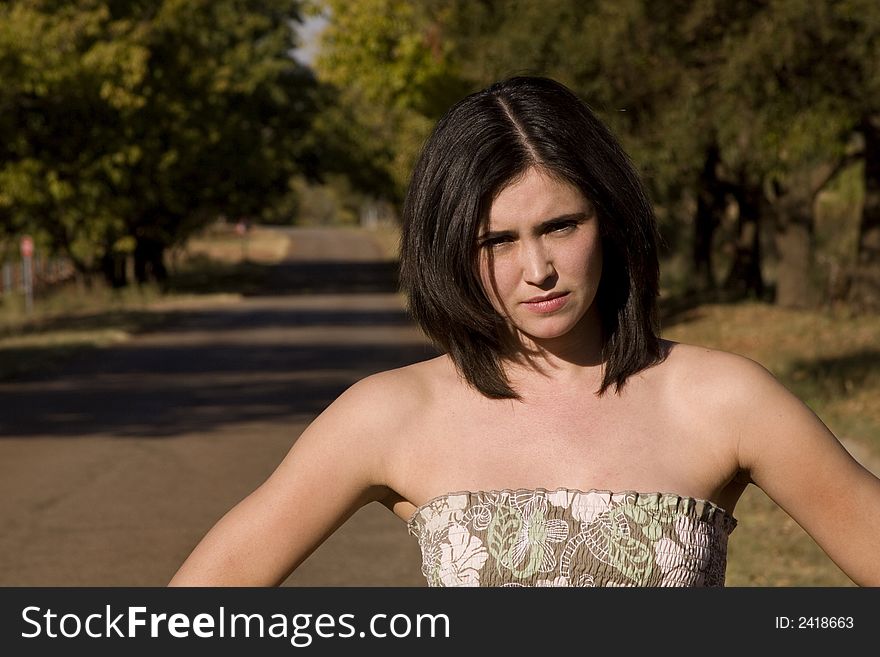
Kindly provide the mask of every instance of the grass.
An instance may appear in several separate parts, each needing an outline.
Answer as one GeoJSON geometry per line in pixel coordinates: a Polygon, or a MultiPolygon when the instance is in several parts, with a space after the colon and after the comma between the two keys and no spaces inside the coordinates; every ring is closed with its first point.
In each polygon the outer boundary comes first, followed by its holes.
{"type": "MultiPolygon", "coordinates": [[[[818,311],[792,311],[757,302],[731,304],[703,304],[681,310],[666,302],[663,337],[743,354],[763,364],[815,411],[836,435],[860,447],[877,463],[880,453],[880,316],[855,316],[842,307],[818,311]]],[[[213,231],[191,241],[186,250],[177,254],[169,293],[151,286],[114,291],[99,285],[87,290],[69,286],[37,300],[33,315],[25,316],[20,298],[6,301],[0,308],[0,379],[55,368],[71,355],[124,340],[141,331],[158,328],[175,308],[235,300],[239,294],[260,286],[270,264],[284,257],[288,242],[273,231],[255,231],[245,251],[239,238],[226,229],[213,231]]],[[[730,539],[727,583],[732,586],[852,586],[851,582],[797,524],[754,485],[749,487],[735,510],[740,523],[730,539]]],[[[390,259],[395,256],[398,236],[395,230],[382,230],[370,233],[390,259]]]]}
{"type": "MultiPolygon", "coordinates": [[[[845,444],[858,446],[862,461],[876,469],[880,452],[880,315],[855,316],[842,307],[820,311],[794,311],[756,302],[729,305],[705,304],[667,318],[663,335],[672,340],[703,345],[747,356],[767,367],[781,382],[808,405],[845,444]]],[[[854,585],[825,554],[805,531],[757,487],[749,485],[735,511],[740,523],[730,540],[727,584],[732,586],[850,586],[854,585]]]]}
{"type": "Polygon", "coordinates": [[[400,230],[398,226],[384,224],[367,231],[370,236],[382,251],[384,257],[389,260],[396,260],[399,256],[400,230]]]}
{"type": "Polygon", "coordinates": [[[173,257],[182,257],[185,269],[187,261],[205,259],[222,264],[237,264],[248,262],[269,265],[278,263],[285,257],[290,241],[283,233],[267,227],[251,227],[245,236],[239,236],[231,225],[220,223],[189,239],[184,248],[175,253],[173,257]]]}
{"type": "Polygon", "coordinates": [[[282,260],[286,253],[289,241],[282,233],[259,227],[249,230],[246,246],[231,226],[221,224],[190,240],[186,247],[170,254],[172,276],[164,290],[153,284],[112,289],[97,279],[87,284],[66,283],[38,296],[30,313],[26,313],[22,296],[0,299],[0,380],[54,371],[77,354],[127,340],[136,333],[159,328],[175,308],[190,308],[203,304],[235,301],[241,294],[258,289],[264,282],[268,266],[282,260]]]}

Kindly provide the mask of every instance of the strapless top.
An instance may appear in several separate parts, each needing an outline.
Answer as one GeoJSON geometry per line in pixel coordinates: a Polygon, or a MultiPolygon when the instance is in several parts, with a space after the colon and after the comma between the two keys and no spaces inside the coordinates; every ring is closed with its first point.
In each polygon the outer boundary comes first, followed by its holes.
{"type": "Polygon", "coordinates": [[[408,523],[408,532],[418,539],[422,555],[422,571],[429,586],[724,586],[728,538],[738,520],[711,501],[668,493],[618,492],[561,488],[555,490],[539,489],[518,489],[455,492],[439,496],[418,507],[408,523]]]}

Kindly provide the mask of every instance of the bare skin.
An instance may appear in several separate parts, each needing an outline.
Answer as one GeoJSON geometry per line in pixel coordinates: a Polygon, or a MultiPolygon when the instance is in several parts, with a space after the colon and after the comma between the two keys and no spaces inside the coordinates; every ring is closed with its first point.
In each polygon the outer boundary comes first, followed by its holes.
{"type": "Polygon", "coordinates": [[[535,487],[669,492],[713,501],[731,513],[748,481],[753,481],[796,520],[858,585],[880,585],[880,570],[874,557],[880,530],[880,481],[855,461],[815,415],[759,365],[736,355],[673,343],[666,361],[629,382],[619,397],[611,394],[599,398],[570,389],[567,397],[541,397],[536,389],[532,403],[487,400],[461,382],[446,357],[369,377],[348,390],[307,429],[269,480],[229,512],[209,533],[172,580],[171,585],[277,585],[350,515],[367,502],[380,501],[405,521],[430,498],[453,491],[535,487]]]}
{"type": "Polygon", "coordinates": [[[624,388],[596,395],[603,373],[594,298],[602,262],[592,207],[575,189],[532,169],[497,195],[488,218],[487,235],[502,238],[485,246],[493,255],[481,257],[481,277],[493,306],[507,318],[528,359],[511,359],[506,370],[520,400],[491,400],[467,385],[446,356],[368,377],[348,389],[309,426],[268,480],[223,517],[196,548],[174,577],[170,585],[278,585],[325,539],[361,506],[379,500],[405,522],[431,498],[452,492],[526,488],[661,492],[709,500],[732,513],[745,487],[753,481],[797,521],[857,585],[880,585],[880,565],[875,557],[880,531],[880,481],[855,461],[819,419],[759,364],[738,355],[665,341],[663,361],[629,378],[624,388]],[[568,297],[558,308],[535,310],[528,300],[558,293],[568,297]]]}
{"type": "Polygon", "coordinates": [[[522,401],[488,400],[460,382],[447,357],[438,358],[411,372],[426,396],[419,413],[412,413],[407,433],[413,438],[398,445],[388,463],[389,477],[398,483],[387,502],[403,520],[412,516],[418,504],[450,491],[491,490],[510,488],[564,488],[651,492],[669,492],[712,501],[732,512],[745,484],[735,479],[740,474],[735,454],[735,440],[717,427],[702,426],[699,391],[684,392],[678,379],[687,359],[699,358],[698,348],[669,344],[670,354],[665,362],[630,380],[618,396],[611,390],[601,397],[595,396],[598,380],[561,386],[550,381],[539,382],[522,401]]]}

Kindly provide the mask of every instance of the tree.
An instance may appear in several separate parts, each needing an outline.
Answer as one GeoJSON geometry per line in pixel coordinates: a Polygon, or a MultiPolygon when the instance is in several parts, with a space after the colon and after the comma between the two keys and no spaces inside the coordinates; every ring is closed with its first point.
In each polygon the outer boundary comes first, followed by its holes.
{"type": "Polygon", "coordinates": [[[849,64],[845,87],[841,91],[858,109],[859,116],[856,131],[862,136],[864,153],[864,201],[858,235],[856,260],[851,283],[850,298],[858,305],[869,309],[880,310],[880,5],[869,0],[848,0],[835,5],[837,11],[849,27],[850,37],[841,55],[849,64]]]}
{"type": "Polygon", "coordinates": [[[510,0],[506,2],[451,0],[409,3],[398,0],[369,0],[352,9],[345,3],[328,0],[334,18],[326,38],[323,74],[340,88],[340,100],[353,108],[372,137],[370,148],[386,157],[398,189],[438,107],[444,110],[459,93],[480,88],[495,80],[519,73],[553,76],[574,89],[619,136],[650,186],[665,235],[681,235],[683,225],[689,228],[694,289],[713,290],[720,220],[735,208],[737,224],[728,246],[732,257],[723,284],[728,294],[764,296],[763,258],[776,257],[776,302],[786,306],[812,305],[820,298],[822,273],[815,268],[814,209],[817,195],[856,157],[866,157],[866,200],[859,258],[866,263],[880,258],[880,167],[879,119],[880,8],[871,0],[846,0],[799,3],[782,0],[673,0],[661,3],[644,0],[510,0]],[[862,134],[863,155],[853,149],[855,133],[862,134]],[[773,240],[761,243],[766,230],[773,230],[773,240]],[[694,207],[693,214],[679,216],[686,205],[694,207]]]}
{"type": "Polygon", "coordinates": [[[27,230],[69,256],[80,271],[93,269],[104,251],[123,233],[122,221],[102,179],[123,155],[106,138],[105,124],[114,122],[117,110],[134,101],[127,88],[139,79],[145,62],[145,52],[129,43],[101,39],[110,15],[107,6],[96,2],[66,3],[48,2],[11,2],[0,6],[0,64],[4,83],[0,89],[0,209],[7,233],[27,230]]]}
{"type": "Polygon", "coordinates": [[[0,7],[0,65],[9,84],[0,89],[0,103],[7,118],[0,126],[0,183],[5,191],[0,200],[0,212],[34,226],[55,248],[68,254],[83,272],[103,267],[109,278],[115,277],[114,254],[132,242],[138,281],[164,278],[163,251],[218,215],[253,214],[285,188],[292,172],[301,168],[307,156],[301,146],[315,108],[313,76],[291,58],[294,22],[299,19],[298,3],[287,0],[165,0],[158,2],[16,0],[0,7]]]}
{"type": "Polygon", "coordinates": [[[415,3],[404,0],[362,0],[354,4],[343,0],[326,0],[322,4],[328,14],[328,24],[321,36],[321,48],[316,67],[320,80],[331,86],[339,103],[321,123],[325,140],[333,144],[326,154],[341,151],[342,144],[349,155],[338,160],[362,189],[400,201],[421,146],[439,116],[470,89],[469,83],[459,75],[456,56],[445,33],[451,3],[442,0],[415,3]],[[365,179],[364,171],[372,171],[365,179]]]}
{"type": "Polygon", "coordinates": [[[838,56],[852,36],[845,20],[834,10],[834,3],[791,3],[774,0],[753,17],[748,30],[732,47],[721,77],[729,102],[719,108],[719,125],[728,126],[724,135],[729,160],[759,174],[774,224],[776,249],[778,254],[776,300],[780,305],[796,307],[815,304],[821,291],[814,261],[814,217],[816,196],[852,158],[847,149],[858,116],[853,104],[839,92],[842,83],[850,84],[848,63],[838,56]]]}

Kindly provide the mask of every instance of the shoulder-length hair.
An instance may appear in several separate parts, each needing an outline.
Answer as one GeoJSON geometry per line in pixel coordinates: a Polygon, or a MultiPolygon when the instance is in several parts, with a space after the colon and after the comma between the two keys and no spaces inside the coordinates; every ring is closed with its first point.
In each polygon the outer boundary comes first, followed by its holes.
{"type": "Polygon", "coordinates": [[[613,384],[618,393],[629,376],[661,360],[656,304],[659,282],[656,223],[651,203],[630,160],[613,135],[575,94],[558,82],[541,77],[516,77],[497,83],[456,103],[440,120],[429,137],[414,168],[404,204],[400,273],[401,287],[408,295],[410,312],[428,337],[448,355],[468,383],[490,398],[518,398],[501,367],[508,333],[506,321],[493,307],[479,281],[477,236],[495,196],[507,185],[533,166],[575,186],[597,209],[604,263],[596,300],[601,318],[604,372],[599,395],[613,384]]]}

